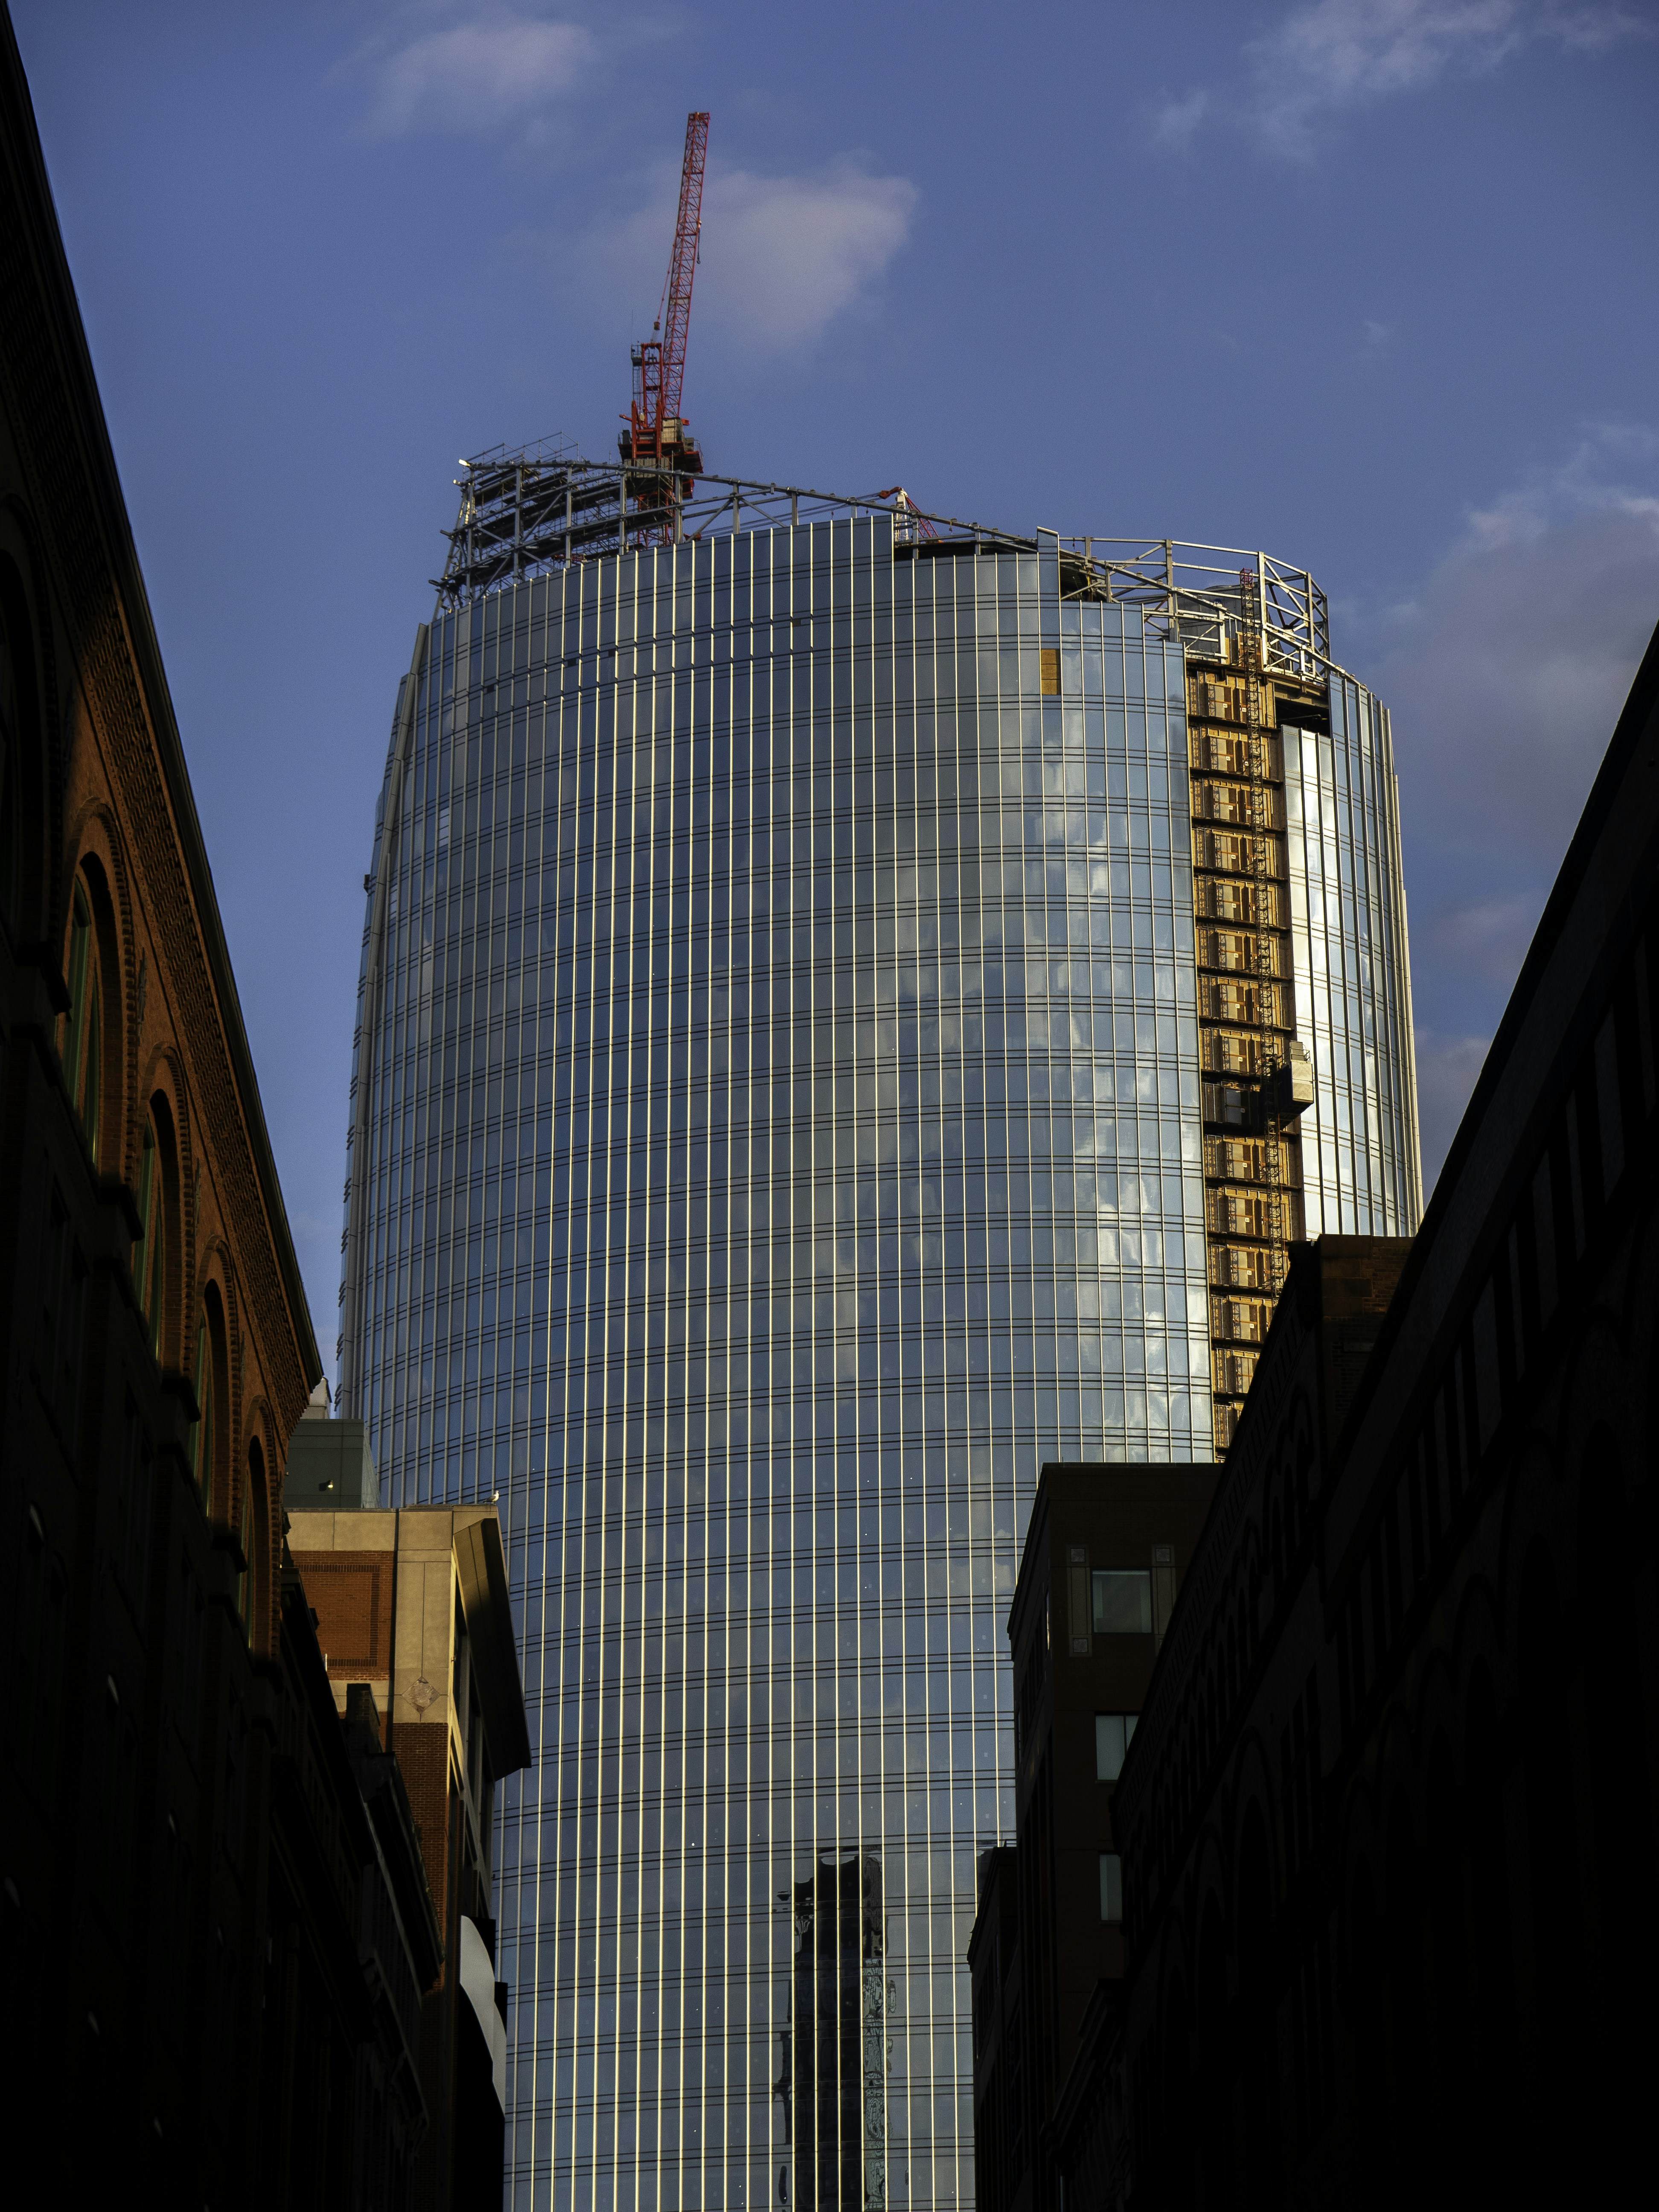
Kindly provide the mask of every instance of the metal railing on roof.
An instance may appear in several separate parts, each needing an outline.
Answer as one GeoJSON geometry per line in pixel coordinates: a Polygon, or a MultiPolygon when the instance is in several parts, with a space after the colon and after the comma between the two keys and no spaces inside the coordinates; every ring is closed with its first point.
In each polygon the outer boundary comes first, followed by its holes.
{"type": "Polygon", "coordinates": [[[843,494],[734,477],[702,476],[688,495],[678,497],[673,474],[657,466],[586,461],[563,440],[550,440],[522,448],[495,447],[464,461],[460,502],[442,575],[434,580],[441,608],[457,606],[490,591],[582,561],[647,546],[704,538],[726,529],[784,527],[876,514],[890,517],[900,544],[967,538],[988,545],[1031,548],[1035,542],[978,523],[922,513],[901,488],[866,494],[843,494]]]}
{"type": "MultiPolygon", "coordinates": [[[[433,580],[441,610],[579,562],[650,546],[703,539],[717,534],[880,514],[893,520],[896,544],[949,553],[969,544],[987,550],[1036,550],[1037,537],[919,508],[902,488],[867,494],[843,494],[734,477],[702,476],[686,495],[663,468],[585,460],[567,439],[554,438],[521,447],[497,447],[464,460],[460,505],[442,575],[433,580]]],[[[1088,535],[1057,537],[1063,596],[1134,605],[1151,628],[1207,656],[1224,660],[1249,610],[1241,610],[1240,592],[1249,591],[1270,667],[1315,679],[1331,668],[1328,599],[1308,571],[1260,551],[1174,540],[1088,535]]]]}
{"type": "Polygon", "coordinates": [[[1097,596],[1139,606],[1151,626],[1213,659],[1225,659],[1242,625],[1258,630],[1271,667],[1313,678],[1332,668],[1328,599],[1309,571],[1255,550],[1164,539],[1090,536],[1061,538],[1062,566],[1069,560],[1076,571],[1068,596],[1097,596]]]}

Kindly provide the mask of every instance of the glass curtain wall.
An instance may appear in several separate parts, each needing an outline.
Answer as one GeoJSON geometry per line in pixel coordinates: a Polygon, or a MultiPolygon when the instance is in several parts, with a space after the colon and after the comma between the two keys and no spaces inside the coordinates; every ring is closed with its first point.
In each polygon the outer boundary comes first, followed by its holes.
{"type": "MultiPolygon", "coordinates": [[[[1006,1613],[1030,1494],[1044,1457],[1208,1458],[1211,1431],[1183,663],[1130,606],[1061,600],[1057,551],[898,545],[881,517],[732,535],[583,562],[435,618],[399,698],[369,880],[343,1307],[341,1411],[365,1417],[392,1504],[501,1496],[536,1764],[498,1793],[499,1971],[510,1983],[509,2200],[557,2207],[966,2206],[973,2200],[967,1943],[978,1850],[1013,1833],[1006,1613]]],[[[1332,1220],[1353,1153],[1334,1154],[1332,1220]]]]}
{"type": "Polygon", "coordinates": [[[1305,1232],[1396,1236],[1413,1234],[1422,1212],[1408,953],[1400,850],[1398,798],[1387,711],[1351,678],[1337,675],[1329,682],[1330,734],[1283,729],[1292,945],[1297,1029],[1315,1069],[1315,1104],[1302,1118],[1305,1232]]]}

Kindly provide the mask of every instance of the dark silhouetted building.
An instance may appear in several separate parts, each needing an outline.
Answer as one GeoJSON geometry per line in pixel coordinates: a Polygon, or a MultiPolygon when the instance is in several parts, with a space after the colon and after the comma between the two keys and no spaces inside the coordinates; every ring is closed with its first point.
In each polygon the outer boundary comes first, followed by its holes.
{"type": "Polygon", "coordinates": [[[1607,2203],[1641,2191],[1655,2052],[1653,1859],[1659,1626],[1656,1595],[1654,1384],[1659,1370],[1659,635],[1644,659],[1419,1234],[1408,1249],[1330,1239],[1297,1253],[1115,1799],[1132,1966],[1122,2023],[1098,2036],[1061,2102],[1055,2149],[1068,2212],[1206,2203],[1607,2203]]]}
{"type": "Polygon", "coordinates": [[[320,1371],[180,743],[9,19],[0,15],[0,1605],[10,1658],[0,1807],[6,2017],[19,2033],[9,2098],[38,2134],[111,2161],[124,2187],[198,2203],[256,2159],[267,1971],[266,1845],[288,1721],[280,1612],[281,1477],[286,1438],[320,1371]]]}
{"type": "Polygon", "coordinates": [[[1121,1856],[1113,1820],[1113,1797],[1154,1663],[1218,1478],[1214,1466],[1049,1465],[1042,1468],[1007,1626],[1014,1667],[1016,1847],[985,1853],[980,1863],[979,1909],[969,1948],[974,2027],[976,2202],[984,2212],[1012,2212],[1049,2201],[1048,2124],[1056,2088],[1069,2069],[1084,2014],[1098,1982],[1117,1985],[1123,1973],[1121,1856]]]}
{"type": "MultiPolygon", "coordinates": [[[[1282,1486],[1261,1515],[1264,1541],[1218,1546],[1215,1529],[1206,1522],[1156,1678],[1183,1664],[1193,1620],[1208,1606],[1219,1605],[1223,1619],[1218,1667],[1224,1673],[1244,1664],[1251,1589],[1260,1592],[1273,1558],[1301,1557],[1318,1509],[1320,1470],[1365,1367],[1411,1245],[1404,1239],[1327,1237],[1293,1248],[1291,1269],[1259,1376],[1255,1411],[1242,1425],[1224,1474],[1199,1468],[1148,1471],[1151,1481],[1204,1474],[1230,1528],[1239,1527],[1240,1498],[1251,1498],[1273,1468],[1282,1486]],[[1233,1587],[1218,1597],[1213,1579],[1218,1556],[1232,1559],[1233,1587]],[[1267,1403],[1279,1408],[1276,1423],[1259,1418],[1267,1403]]],[[[1062,2177],[1067,2202],[1114,2207],[1127,2200],[1133,2174],[1123,2087],[1115,2070],[1123,2014],[1124,1966],[1121,1942],[1115,1966],[1084,1996],[1078,2033],[1054,2079],[1038,2204],[1056,2206],[1062,2177]]],[[[1129,1856],[1128,1829],[1119,1808],[1117,1840],[1121,1863],[1129,1856]]],[[[1144,1720],[1134,1739],[1133,1763],[1138,1771],[1144,1754],[1144,1720]]],[[[1063,1839],[1074,1851],[1089,1839],[1080,1831],[1063,1839]]],[[[1292,1719],[1293,1733],[1311,1724],[1303,1712],[1292,1719]]],[[[1212,1677],[1199,1694],[1214,1699],[1212,1677]]],[[[1058,1956],[1067,1956],[1064,1931],[1058,1956]]]]}
{"type": "Polygon", "coordinates": [[[421,2092],[417,2052],[422,1998],[440,1972],[444,1949],[421,1860],[417,1833],[396,1759],[381,1749],[373,1697],[362,1692],[341,1723],[305,1585],[285,1554],[280,1583],[280,1696],[268,1711],[273,1741],[265,1820],[252,1836],[252,1865],[264,1893],[265,1963],[258,1987],[258,2131],[245,2137],[245,2155],[258,2160],[240,2200],[255,2204],[349,2208],[349,2212],[407,2212],[423,2199],[416,2191],[417,2151],[443,2112],[421,2092]]]}
{"type": "Polygon", "coordinates": [[[421,2082],[422,2001],[439,1981],[445,1958],[444,1945],[421,1853],[419,1835],[398,1759],[385,1747],[382,1723],[370,1685],[354,1682],[347,1692],[344,1733],[349,1764],[368,1814],[369,1833],[360,1896],[358,1953],[373,2016],[374,2032],[358,2042],[355,2091],[354,2203],[368,2208],[409,2206],[414,2203],[416,2157],[432,2117],[421,2082]]]}
{"type": "Polygon", "coordinates": [[[437,1936],[395,1764],[343,1734],[303,1590],[283,1553],[283,1483],[288,1439],[321,1375],[189,780],[9,18],[0,9],[0,1607],[11,1670],[0,1744],[0,1970],[20,2189],[31,2166],[54,2199],[173,2205],[401,2209],[428,2117],[409,2060],[422,1991],[438,1969],[437,1936]]]}

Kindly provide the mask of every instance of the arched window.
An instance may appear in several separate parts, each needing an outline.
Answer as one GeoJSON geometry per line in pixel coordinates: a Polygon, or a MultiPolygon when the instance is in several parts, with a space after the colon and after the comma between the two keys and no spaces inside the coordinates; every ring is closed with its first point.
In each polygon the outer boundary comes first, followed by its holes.
{"type": "Polygon", "coordinates": [[[199,1325],[193,1381],[200,1417],[191,1429],[191,1471],[200,1492],[204,1512],[211,1518],[213,1509],[213,1480],[216,1455],[216,1417],[213,1349],[205,1310],[199,1325]]]}
{"type": "Polygon", "coordinates": [[[61,1053],[65,1085],[96,1159],[98,1107],[101,1094],[101,1020],[96,951],[91,911],[84,885],[77,879],[73,890],[68,970],[70,1006],[65,1016],[61,1053]]]}
{"type": "Polygon", "coordinates": [[[253,1638],[255,1538],[254,1534],[256,1498],[264,1498],[264,1469],[262,1448],[257,1437],[249,1441],[248,1462],[242,1488],[240,1542],[243,1562],[238,1582],[238,1609],[246,1643],[252,1646],[253,1638]]]}
{"type": "Polygon", "coordinates": [[[133,1281],[144,1323],[146,1340],[153,1355],[160,1358],[161,1313],[166,1261],[166,1214],[163,1168],[154,1114],[146,1116],[141,1160],[138,1202],[141,1231],[132,1248],[133,1281]]]}
{"type": "Polygon", "coordinates": [[[94,1165],[99,1165],[103,1076],[103,1006],[97,961],[94,957],[87,992],[87,1031],[82,1059],[80,1093],[76,1102],[94,1165]]]}
{"type": "Polygon", "coordinates": [[[234,1472],[231,1456],[229,1380],[227,1328],[222,1290],[210,1280],[204,1288],[193,1376],[200,1416],[191,1434],[191,1462],[205,1516],[230,1523],[234,1508],[234,1472]]]}
{"type": "Polygon", "coordinates": [[[133,1280],[151,1350],[159,1363],[182,1370],[188,1368],[190,1346],[183,1334],[180,1214],[181,1194],[179,1144],[172,1103],[165,1089],[158,1088],[149,1097],[139,1166],[139,1213],[143,1233],[132,1249],[133,1280]]]}

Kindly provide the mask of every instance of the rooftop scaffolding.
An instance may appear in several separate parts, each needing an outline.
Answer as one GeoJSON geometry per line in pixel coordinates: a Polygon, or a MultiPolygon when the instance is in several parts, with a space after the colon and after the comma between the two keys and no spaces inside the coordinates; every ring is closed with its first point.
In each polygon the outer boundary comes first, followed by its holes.
{"type": "Polygon", "coordinates": [[[696,496],[679,501],[658,468],[582,460],[568,441],[555,439],[522,448],[497,447],[463,461],[460,506],[442,576],[434,580],[441,607],[454,607],[489,591],[580,561],[661,543],[687,542],[744,528],[787,527],[861,514],[890,514],[900,544],[949,537],[1012,549],[1034,544],[981,525],[922,514],[902,486],[858,495],[703,474],[696,496]]]}
{"type": "Polygon", "coordinates": [[[1112,537],[1061,538],[1062,563],[1078,568],[1076,579],[1062,578],[1065,596],[1098,596],[1140,606],[1151,626],[1211,657],[1224,659],[1243,627],[1258,633],[1270,665],[1312,678],[1335,665],[1330,656],[1328,600],[1310,573],[1255,550],[1158,539],[1112,537]],[[1254,605],[1241,608],[1242,573],[1246,574],[1254,605]]]}
{"type": "MultiPolygon", "coordinates": [[[[678,500],[669,472],[653,465],[586,461],[568,440],[555,438],[522,447],[497,447],[464,460],[460,505],[442,575],[433,580],[441,611],[576,562],[732,532],[883,514],[893,519],[896,544],[927,555],[969,550],[1036,551],[1037,537],[923,510],[901,486],[865,494],[843,494],[743,478],[702,475],[695,496],[678,500]]],[[[1331,669],[1328,600],[1309,572],[1255,550],[1127,537],[1059,536],[1062,597],[1121,602],[1139,607],[1150,628],[1209,657],[1225,659],[1241,629],[1241,570],[1253,571],[1256,605],[1243,618],[1261,637],[1269,667],[1317,680],[1331,669]]]]}

